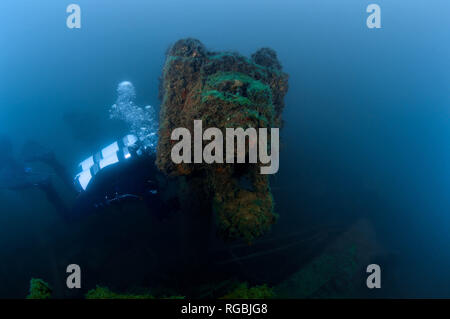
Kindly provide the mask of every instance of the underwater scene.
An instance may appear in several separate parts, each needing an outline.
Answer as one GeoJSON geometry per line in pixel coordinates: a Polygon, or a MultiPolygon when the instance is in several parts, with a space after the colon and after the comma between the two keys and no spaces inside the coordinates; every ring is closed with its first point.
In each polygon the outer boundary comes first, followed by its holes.
{"type": "Polygon", "coordinates": [[[281,0],[1,0],[0,11],[0,299],[225,299],[384,298],[450,298],[450,291],[450,135],[450,2],[442,0],[383,1],[281,0]]]}

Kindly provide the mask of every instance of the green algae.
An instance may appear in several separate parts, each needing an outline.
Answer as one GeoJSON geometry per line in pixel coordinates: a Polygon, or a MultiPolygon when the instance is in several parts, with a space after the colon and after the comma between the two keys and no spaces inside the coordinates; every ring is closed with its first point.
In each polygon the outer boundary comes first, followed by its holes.
{"type": "Polygon", "coordinates": [[[249,287],[247,283],[240,283],[235,289],[220,299],[267,299],[274,298],[275,294],[272,288],[268,287],[266,284],[257,286],[249,287]]]}
{"type": "Polygon", "coordinates": [[[184,299],[184,296],[174,296],[164,297],[158,298],[150,294],[136,294],[118,293],[112,292],[109,288],[101,286],[97,286],[96,288],[91,290],[86,293],[85,298],[88,299],[184,299]]]}
{"type": "MultiPolygon", "coordinates": [[[[241,283],[235,282],[226,290],[230,289],[228,293],[219,299],[266,299],[273,298],[276,296],[273,288],[270,287],[266,284],[253,286],[249,286],[246,282],[241,283]]],[[[119,293],[114,292],[107,287],[98,285],[95,288],[90,290],[85,294],[85,299],[185,299],[185,296],[169,296],[155,297],[154,295],[147,293],[141,294],[119,293]]],[[[36,279],[32,278],[30,282],[30,293],[27,297],[27,299],[50,299],[51,297],[52,291],[48,283],[41,279],[36,279]]],[[[227,281],[225,283],[231,283],[233,282],[227,281]]]]}
{"type": "Polygon", "coordinates": [[[251,77],[245,74],[238,72],[218,72],[207,79],[207,85],[214,87],[218,87],[222,83],[229,81],[233,81],[234,82],[238,81],[249,86],[247,90],[250,95],[255,95],[259,93],[264,93],[265,97],[271,100],[271,91],[270,87],[262,82],[251,77]]]}
{"type": "Polygon", "coordinates": [[[212,100],[217,99],[227,103],[246,107],[242,111],[244,116],[250,119],[255,119],[262,122],[263,126],[268,126],[272,123],[274,110],[272,99],[272,92],[269,86],[258,80],[256,80],[245,74],[237,72],[219,72],[214,75],[209,77],[206,82],[206,88],[202,93],[202,102],[205,103],[212,100]],[[228,84],[239,88],[234,92],[221,90],[221,88],[228,84]],[[261,113],[263,112],[270,116],[270,119],[261,113]]]}
{"type": "Polygon", "coordinates": [[[252,105],[252,102],[247,98],[227,92],[221,92],[217,90],[209,90],[202,93],[202,101],[203,103],[207,102],[211,99],[219,99],[225,102],[230,103],[241,105],[248,106],[252,105]]]}
{"type": "Polygon", "coordinates": [[[30,299],[47,299],[51,298],[52,290],[49,285],[48,283],[41,279],[32,278],[30,281],[29,295],[25,298],[30,299]]]}
{"type": "Polygon", "coordinates": [[[146,294],[135,295],[129,294],[119,294],[112,291],[109,288],[101,286],[98,286],[94,289],[92,289],[87,292],[85,296],[86,299],[155,299],[154,295],[146,294]]]}

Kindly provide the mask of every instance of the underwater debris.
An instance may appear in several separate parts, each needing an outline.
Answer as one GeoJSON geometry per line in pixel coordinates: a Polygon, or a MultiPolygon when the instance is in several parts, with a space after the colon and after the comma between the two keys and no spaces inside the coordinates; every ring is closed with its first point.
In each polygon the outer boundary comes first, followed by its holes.
{"type": "Polygon", "coordinates": [[[157,122],[154,108],[152,106],[148,105],[144,107],[140,107],[135,104],[135,99],[136,95],[134,85],[128,81],[124,81],[119,84],[117,90],[118,97],[115,104],[110,107],[110,119],[118,119],[123,121],[129,125],[131,133],[138,137],[145,149],[151,152],[156,151],[157,135],[157,122]]]}
{"type": "Polygon", "coordinates": [[[290,295],[290,293],[294,293],[295,298],[314,298],[321,297],[328,298],[339,295],[344,296],[353,292],[352,283],[355,281],[354,278],[359,266],[357,261],[356,246],[351,246],[341,252],[331,253],[324,253],[313,260],[307,265],[294,274],[288,281],[277,287],[280,291],[287,292],[286,296],[290,295]],[[333,291],[333,289],[339,292],[333,291]]]}
{"type": "Polygon", "coordinates": [[[366,290],[365,281],[365,267],[370,264],[374,257],[379,256],[382,251],[376,239],[373,227],[368,220],[361,219],[356,222],[344,232],[322,252],[288,278],[274,288],[277,297],[284,298],[351,298],[360,295],[359,289],[366,290]]]}
{"type": "MultiPolygon", "coordinates": [[[[156,163],[161,171],[172,176],[185,176],[190,187],[196,194],[193,200],[209,202],[215,215],[220,235],[226,239],[242,239],[249,242],[267,232],[277,219],[274,209],[274,201],[271,193],[268,176],[259,174],[261,163],[239,164],[192,164],[185,163],[175,164],[171,159],[171,150],[174,143],[171,139],[171,133],[175,128],[182,127],[194,132],[193,127],[194,120],[202,120],[205,127],[217,127],[225,134],[225,128],[277,128],[282,126],[281,116],[284,105],[284,97],[288,89],[288,75],[283,73],[275,51],[265,48],[258,51],[249,59],[237,53],[221,52],[209,52],[199,40],[189,38],[177,41],[168,51],[161,80],[159,96],[162,101],[156,163]],[[243,176],[249,182],[243,187],[242,180],[243,176]]],[[[247,149],[245,156],[249,156],[247,149]]]]}
{"type": "Polygon", "coordinates": [[[25,298],[30,299],[47,299],[51,298],[52,290],[49,285],[48,283],[41,279],[32,278],[30,281],[29,295],[25,298]]]}

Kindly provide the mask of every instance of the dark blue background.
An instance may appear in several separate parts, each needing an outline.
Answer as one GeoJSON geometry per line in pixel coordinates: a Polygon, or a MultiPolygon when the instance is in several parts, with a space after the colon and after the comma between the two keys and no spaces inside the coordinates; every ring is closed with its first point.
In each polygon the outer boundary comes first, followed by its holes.
{"type": "MultiPolygon", "coordinates": [[[[115,101],[115,88],[120,81],[129,80],[135,84],[139,103],[157,105],[158,80],[164,60],[164,52],[171,43],[182,37],[198,37],[209,49],[238,51],[249,56],[260,47],[269,46],[276,50],[286,72],[290,74],[290,89],[286,98],[280,171],[273,179],[281,227],[294,228],[316,220],[342,220],[350,222],[359,216],[368,217],[375,225],[379,242],[396,255],[401,296],[450,296],[450,213],[449,192],[450,22],[450,3],[444,0],[376,1],[382,8],[382,30],[371,30],[366,27],[366,7],[371,1],[347,0],[210,1],[76,0],[82,9],[82,29],[70,30],[65,26],[67,0],[1,0],[0,8],[0,131],[13,137],[18,146],[31,136],[54,150],[74,174],[76,164],[96,148],[116,137],[118,128],[108,121],[107,109],[115,101]],[[87,128],[92,130],[92,141],[75,140],[62,117],[69,111],[85,112],[93,116],[87,128]]],[[[16,194],[0,194],[0,276],[14,285],[13,273],[21,272],[30,278],[32,270],[17,257],[31,252],[26,243],[40,238],[40,252],[52,243],[45,240],[45,232],[58,224],[48,215],[49,207],[36,195],[31,195],[24,203],[16,194]]]]}

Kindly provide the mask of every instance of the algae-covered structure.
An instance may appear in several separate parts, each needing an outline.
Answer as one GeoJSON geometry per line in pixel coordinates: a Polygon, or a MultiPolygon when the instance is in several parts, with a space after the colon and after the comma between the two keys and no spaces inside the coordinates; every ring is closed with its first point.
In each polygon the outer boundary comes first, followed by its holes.
{"type": "Polygon", "coordinates": [[[271,193],[268,176],[259,174],[261,163],[248,164],[196,163],[185,163],[175,164],[171,159],[171,150],[176,141],[171,140],[171,134],[174,129],[181,127],[186,128],[193,132],[194,120],[202,120],[204,129],[211,127],[219,128],[225,136],[225,128],[268,128],[280,128],[282,124],[282,112],[284,105],[284,97],[288,89],[288,75],[283,72],[275,51],[265,48],[258,50],[249,58],[233,52],[209,52],[202,43],[195,39],[181,39],[168,49],[160,86],[160,96],[161,102],[159,137],[156,163],[160,170],[171,176],[184,176],[190,193],[194,195],[196,201],[207,203],[204,207],[215,215],[220,234],[226,239],[243,239],[249,242],[266,232],[276,220],[274,209],[274,200],[271,193]]]}
{"type": "Polygon", "coordinates": [[[30,281],[29,296],[28,294],[27,299],[50,299],[52,294],[52,290],[49,285],[48,283],[41,279],[36,278],[32,278],[30,281]]]}

